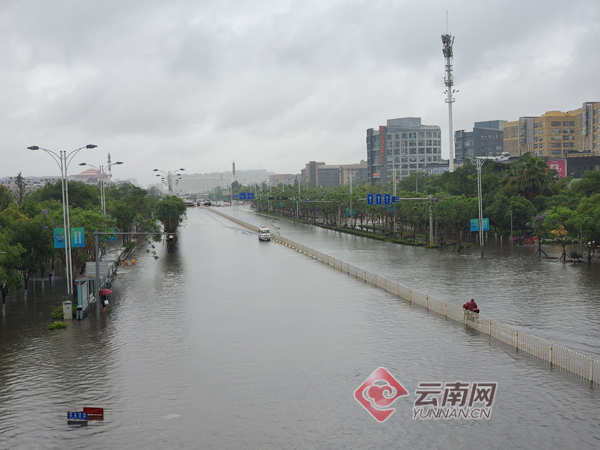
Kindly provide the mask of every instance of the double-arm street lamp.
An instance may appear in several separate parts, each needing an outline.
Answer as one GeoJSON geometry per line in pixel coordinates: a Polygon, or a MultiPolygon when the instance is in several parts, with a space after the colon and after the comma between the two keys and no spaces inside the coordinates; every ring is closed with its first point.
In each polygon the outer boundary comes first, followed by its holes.
{"type": "Polygon", "coordinates": [[[118,162],[110,163],[105,166],[102,165],[98,167],[88,163],[80,163],[79,166],[88,166],[96,170],[99,174],[101,201],[101,213],[106,216],[105,194],[104,183],[104,179],[106,174],[106,170],[115,165],[120,165],[124,163],[119,161],[118,162]]]}
{"type": "MultiPolygon", "coordinates": [[[[158,169],[153,169],[153,171],[162,173],[164,176],[163,180],[166,184],[168,189],[168,192],[171,193],[173,192],[173,181],[175,176],[177,175],[181,175],[180,171],[181,172],[185,170],[184,168],[181,168],[174,171],[170,171],[166,172],[162,170],[158,169]]],[[[162,176],[160,174],[156,174],[157,178],[158,177],[162,176]]],[[[181,180],[181,177],[177,178],[181,180]]]]}
{"type": "Polygon", "coordinates": [[[89,143],[88,145],[70,151],[59,151],[59,153],[37,146],[31,146],[26,148],[33,151],[42,150],[49,154],[55,161],[61,170],[62,188],[63,220],[64,231],[65,253],[67,276],[67,292],[69,301],[73,301],[73,279],[72,266],[71,247],[70,224],[68,202],[68,187],[67,172],[69,165],[76,154],[83,149],[92,149],[98,146],[89,143]]]}
{"type": "MultiPolygon", "coordinates": [[[[390,169],[392,170],[393,180],[393,196],[396,197],[397,185],[397,173],[399,169],[400,168],[397,168],[395,164],[396,160],[396,156],[394,154],[393,156],[392,167],[386,166],[385,166],[388,170],[390,169]]],[[[396,207],[394,203],[394,213],[393,228],[394,238],[396,235],[396,207]]]]}
{"type": "Polygon", "coordinates": [[[478,202],[479,222],[479,229],[480,251],[481,257],[485,256],[484,255],[484,242],[483,225],[482,202],[481,174],[481,170],[483,165],[488,159],[484,157],[475,157],[473,158],[468,158],[476,165],[477,173],[478,202]]]}

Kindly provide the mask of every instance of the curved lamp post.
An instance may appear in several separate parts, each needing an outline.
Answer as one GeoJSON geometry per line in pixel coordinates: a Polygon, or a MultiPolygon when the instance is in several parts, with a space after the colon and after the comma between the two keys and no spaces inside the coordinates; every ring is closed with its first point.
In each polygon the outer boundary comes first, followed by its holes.
{"type": "MultiPolygon", "coordinates": [[[[166,172],[162,170],[158,169],[153,169],[153,171],[162,173],[166,182],[169,194],[173,192],[173,177],[176,175],[181,175],[180,171],[184,171],[186,169],[182,168],[181,168],[174,171],[170,171],[166,172]]],[[[160,177],[160,174],[155,175],[160,177]]],[[[181,177],[177,178],[181,180],[181,177]]]]}
{"type": "Polygon", "coordinates": [[[67,292],[69,301],[73,302],[73,284],[72,263],[71,248],[70,225],[68,202],[68,188],[67,171],[70,164],[75,155],[82,149],[92,149],[98,146],[90,144],[70,151],[60,151],[57,153],[51,150],[36,146],[26,147],[33,151],[42,150],[49,154],[55,161],[61,170],[62,188],[63,219],[65,246],[65,251],[67,271],[67,292]]]}
{"type": "Polygon", "coordinates": [[[101,214],[106,215],[105,199],[104,178],[105,173],[106,175],[106,170],[115,165],[120,165],[124,162],[118,161],[119,162],[110,163],[105,166],[102,165],[98,167],[88,163],[80,163],[79,166],[88,166],[94,169],[100,173],[100,182],[101,204],[101,214]]]}

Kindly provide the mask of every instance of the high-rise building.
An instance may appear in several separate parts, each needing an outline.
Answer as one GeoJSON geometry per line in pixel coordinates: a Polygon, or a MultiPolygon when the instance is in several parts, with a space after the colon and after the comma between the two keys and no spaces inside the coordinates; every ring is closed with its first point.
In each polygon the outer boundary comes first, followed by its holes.
{"type": "Polygon", "coordinates": [[[600,102],[585,102],[580,109],[565,112],[557,111],[550,111],[541,116],[520,117],[518,121],[504,122],[504,151],[509,152],[511,156],[521,156],[529,151],[538,156],[549,157],[555,157],[565,156],[571,153],[594,153],[600,156],[600,102]]]}
{"type": "Polygon", "coordinates": [[[444,162],[441,158],[441,128],[436,125],[421,125],[421,117],[405,117],[407,118],[389,119],[386,126],[381,126],[377,129],[367,128],[367,160],[368,170],[367,179],[370,184],[386,184],[393,179],[393,171],[395,170],[399,179],[409,176],[410,174],[424,171],[427,172],[434,167],[439,170],[440,163],[444,162]]]}
{"type": "Polygon", "coordinates": [[[317,167],[325,165],[325,162],[310,161],[305,167],[305,168],[302,172],[307,185],[308,184],[313,186],[317,186],[317,167]]]}
{"type": "Polygon", "coordinates": [[[319,165],[317,168],[317,173],[316,186],[320,187],[335,186],[341,186],[341,181],[342,165],[319,165]]]}
{"type": "Polygon", "coordinates": [[[455,164],[464,164],[465,158],[484,157],[493,157],[500,156],[503,151],[503,126],[504,120],[492,120],[494,121],[475,122],[472,131],[459,130],[455,132],[455,164]]]}

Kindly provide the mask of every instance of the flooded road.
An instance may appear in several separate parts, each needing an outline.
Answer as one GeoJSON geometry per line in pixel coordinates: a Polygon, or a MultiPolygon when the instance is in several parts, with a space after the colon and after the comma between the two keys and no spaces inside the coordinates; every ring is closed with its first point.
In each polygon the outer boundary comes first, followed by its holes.
{"type": "MultiPolygon", "coordinates": [[[[513,246],[491,242],[485,246],[485,257],[481,259],[479,247],[475,244],[461,255],[454,252],[391,244],[283,220],[258,215],[247,207],[223,208],[226,213],[257,225],[268,225],[281,235],[370,271],[400,282],[413,289],[461,305],[473,297],[484,315],[591,356],[600,360],[600,260],[596,259],[591,267],[586,264],[564,264],[555,259],[542,259],[535,257],[536,246],[513,246]]],[[[551,256],[559,257],[562,251],[561,246],[543,246],[544,251],[551,256]]],[[[580,250],[578,246],[572,246],[572,250],[580,250]]]]}
{"type": "MultiPolygon", "coordinates": [[[[190,209],[175,253],[162,252],[158,261],[146,254],[137,255],[137,266],[121,267],[112,287],[111,304],[99,321],[92,317],[55,332],[46,332],[52,300],[50,290],[27,303],[11,303],[0,323],[0,448],[20,449],[311,448],[540,448],[598,448],[598,387],[563,373],[473,330],[417,307],[274,242],[260,243],[254,234],[207,210],[190,209]],[[413,420],[412,407],[418,382],[499,382],[491,420],[413,420]],[[378,366],[386,367],[410,393],[393,403],[397,410],[384,424],[376,422],[353,397],[354,391],[378,366]],[[105,407],[105,422],[81,428],[66,425],[66,411],[85,406],[105,407]]],[[[343,238],[327,239],[317,236],[322,230],[281,223],[281,234],[305,236],[305,245],[322,244],[322,251],[352,256],[353,252],[343,238]]],[[[368,244],[357,242],[356,264],[370,262],[368,244]]],[[[397,269],[390,261],[387,270],[402,273],[411,267],[410,254],[404,254],[397,269]]],[[[413,275],[414,281],[426,285],[427,274],[413,275]]],[[[458,298],[460,289],[436,288],[458,298]]],[[[232,208],[225,211],[250,217],[252,213],[232,208]]],[[[477,278],[476,269],[464,276],[477,278]]]]}

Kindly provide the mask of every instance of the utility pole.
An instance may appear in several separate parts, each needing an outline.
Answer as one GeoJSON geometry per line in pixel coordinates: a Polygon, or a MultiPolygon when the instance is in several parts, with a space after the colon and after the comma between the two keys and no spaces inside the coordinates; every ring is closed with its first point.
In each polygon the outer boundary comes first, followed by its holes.
{"type": "Polygon", "coordinates": [[[351,222],[351,226],[353,223],[354,214],[353,207],[353,183],[354,171],[351,171],[350,174],[350,210],[351,216],[350,214],[351,222]]]}
{"type": "Polygon", "coordinates": [[[297,220],[299,220],[299,210],[300,194],[301,196],[300,189],[300,182],[297,176],[296,175],[296,180],[298,184],[298,198],[296,203],[297,207],[297,220]]]}
{"type": "Polygon", "coordinates": [[[512,246],[513,244],[513,214],[512,210],[510,211],[511,217],[511,229],[510,240],[512,246]]]}
{"type": "Polygon", "coordinates": [[[430,236],[429,245],[434,245],[433,240],[433,197],[431,194],[429,197],[429,216],[430,232],[430,236]]]}
{"type": "Polygon", "coordinates": [[[480,248],[480,252],[482,259],[484,256],[484,239],[483,226],[482,203],[482,199],[481,176],[481,170],[482,166],[485,162],[484,158],[479,157],[474,159],[476,164],[477,172],[478,199],[479,223],[479,234],[480,248]]]}

